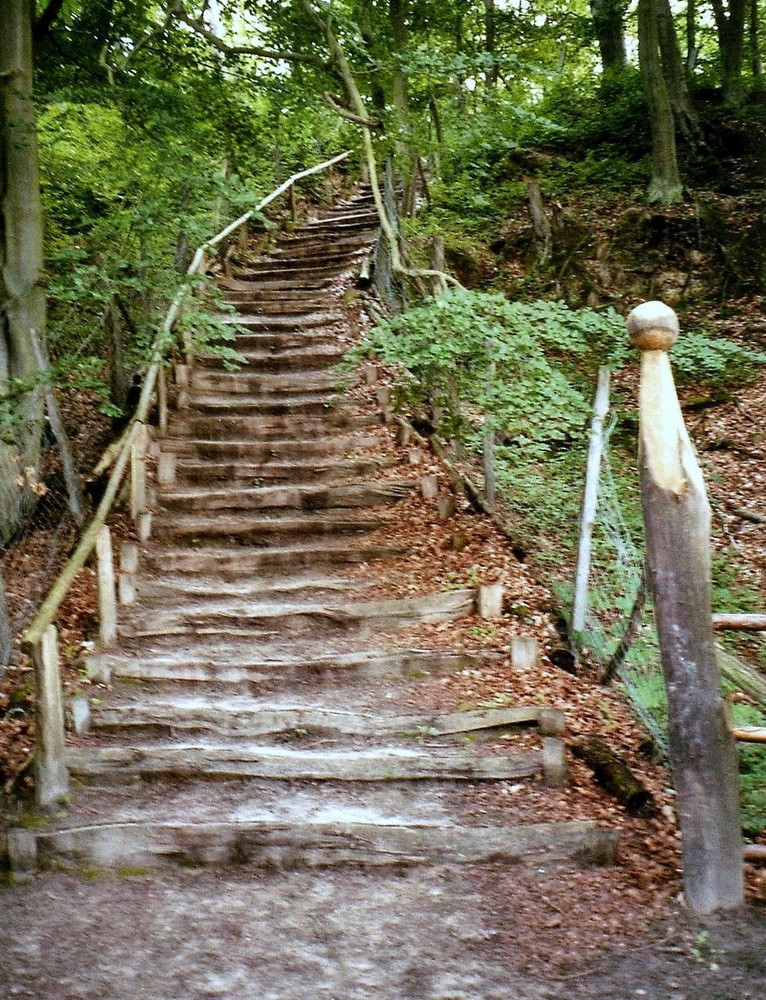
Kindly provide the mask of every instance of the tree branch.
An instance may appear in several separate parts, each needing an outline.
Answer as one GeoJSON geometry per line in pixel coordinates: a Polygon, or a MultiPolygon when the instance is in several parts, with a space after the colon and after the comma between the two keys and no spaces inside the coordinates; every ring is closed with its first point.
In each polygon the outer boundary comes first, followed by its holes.
{"type": "Polygon", "coordinates": [[[345,119],[369,129],[380,127],[380,122],[372,119],[362,117],[350,111],[335,101],[332,94],[325,92],[323,96],[325,100],[334,112],[345,119]]]}
{"type": "Polygon", "coordinates": [[[306,53],[295,52],[291,50],[277,50],[256,46],[232,46],[221,39],[206,27],[200,19],[194,19],[176,8],[173,12],[178,20],[190,27],[194,32],[202,37],[218,51],[227,56],[236,56],[249,55],[271,60],[305,64],[313,66],[335,77],[337,76],[332,66],[317,56],[306,53]]]}
{"type": "Polygon", "coordinates": [[[46,36],[62,9],[64,4],[65,0],[51,0],[34,23],[33,30],[33,44],[36,45],[46,36]]]}

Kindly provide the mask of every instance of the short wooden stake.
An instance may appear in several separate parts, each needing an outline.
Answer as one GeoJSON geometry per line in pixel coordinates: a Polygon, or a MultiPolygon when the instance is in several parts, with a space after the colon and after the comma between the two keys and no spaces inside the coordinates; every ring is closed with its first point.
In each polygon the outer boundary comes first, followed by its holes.
{"type": "Polygon", "coordinates": [[[35,793],[38,806],[45,810],[55,807],[69,794],[69,779],[65,761],[65,731],[63,699],[58,650],[57,631],[54,625],[49,625],[43,633],[40,642],[33,647],[32,654],[36,684],[36,740],[35,763],[35,793]]]}
{"type": "Polygon", "coordinates": [[[385,422],[389,421],[391,417],[391,393],[390,389],[384,386],[379,386],[376,390],[376,398],[385,422]]]}
{"type": "Polygon", "coordinates": [[[524,671],[532,670],[537,667],[539,659],[539,646],[537,641],[534,637],[528,636],[512,636],[510,645],[511,663],[513,668],[517,670],[524,671]]]}
{"type": "Polygon", "coordinates": [[[744,895],[738,769],[735,743],[728,728],[716,660],[711,609],[710,511],[702,474],[686,430],[676,394],[668,352],[678,335],[678,320],[673,310],[659,302],[648,302],[633,310],[627,321],[631,342],[642,351],[639,407],[639,462],[649,585],[653,595],[669,712],[669,753],[674,775],[683,853],[683,879],[686,902],[693,911],[701,914],[742,905],[744,895]]]}
{"type": "Polygon", "coordinates": [[[558,710],[550,708],[541,708],[538,717],[538,723],[541,734],[545,736],[559,736],[564,732],[565,726],[565,720],[564,713],[558,710]]]}
{"type": "Polygon", "coordinates": [[[544,783],[547,787],[556,788],[566,786],[569,782],[569,778],[564,745],[560,739],[550,736],[544,736],[542,742],[544,783]]]}
{"type": "Polygon", "coordinates": [[[420,483],[420,488],[423,499],[434,499],[438,496],[439,488],[439,479],[438,475],[429,475],[421,478],[420,483]]]}
{"type": "Polygon", "coordinates": [[[157,376],[157,394],[158,416],[158,428],[161,434],[166,434],[168,427],[168,399],[167,376],[166,371],[164,367],[160,367],[157,376]]]}
{"type": "Polygon", "coordinates": [[[378,382],[378,368],[373,362],[365,362],[362,366],[362,373],[366,383],[370,386],[378,382]]]}
{"type": "Polygon", "coordinates": [[[445,519],[452,517],[455,512],[456,506],[455,496],[450,495],[439,498],[437,502],[437,509],[440,518],[445,519]]]}
{"type": "Polygon", "coordinates": [[[169,488],[175,485],[176,481],[176,454],[172,452],[160,452],[157,462],[157,483],[162,488],[169,488]]]}
{"type": "Polygon", "coordinates": [[[85,735],[89,732],[91,719],[91,714],[90,703],[87,695],[83,693],[76,694],[70,703],[71,724],[72,730],[76,735],[81,736],[85,735]]]}
{"type": "Polygon", "coordinates": [[[410,464],[420,464],[423,460],[424,454],[421,448],[416,447],[409,450],[408,455],[408,460],[410,464]]]}
{"type": "Polygon", "coordinates": [[[147,497],[146,470],[148,438],[145,425],[140,425],[131,449],[130,502],[131,515],[135,521],[145,509],[147,497]]]}
{"type": "Polygon", "coordinates": [[[486,585],[482,585],[477,588],[476,603],[477,612],[480,617],[486,619],[497,619],[502,617],[503,597],[503,588],[501,583],[486,585]]]}
{"type": "Polygon", "coordinates": [[[132,605],[136,599],[136,577],[139,559],[139,546],[134,543],[122,543],[120,554],[120,572],[118,578],[118,590],[120,603],[124,605],[132,605]]]}
{"type": "Polygon", "coordinates": [[[109,647],[115,643],[117,635],[117,614],[115,588],[115,574],[110,529],[105,525],[99,529],[96,538],[97,572],[99,613],[99,636],[102,646],[109,647]]]}
{"type": "Polygon", "coordinates": [[[139,540],[143,543],[147,542],[151,536],[151,532],[153,515],[151,511],[145,510],[138,517],[136,523],[136,529],[139,540]]]}
{"type": "Polygon", "coordinates": [[[189,401],[191,373],[191,369],[189,364],[177,364],[175,367],[175,382],[177,391],[176,396],[176,409],[181,410],[189,406],[189,401]]]}
{"type": "Polygon", "coordinates": [[[135,543],[129,542],[121,544],[120,553],[120,572],[134,574],[137,572],[139,563],[139,547],[135,543]]]}

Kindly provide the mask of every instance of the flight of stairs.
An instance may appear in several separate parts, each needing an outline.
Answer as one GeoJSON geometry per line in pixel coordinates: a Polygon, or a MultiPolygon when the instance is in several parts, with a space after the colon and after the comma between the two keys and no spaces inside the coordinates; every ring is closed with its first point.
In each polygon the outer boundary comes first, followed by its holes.
{"type": "MultiPolygon", "coordinates": [[[[395,505],[419,485],[409,476],[381,475],[378,422],[339,390],[335,366],[345,352],[343,290],[374,236],[377,223],[371,196],[364,191],[279,239],[266,259],[241,263],[220,284],[241,328],[235,345],[247,364],[231,372],[215,357],[199,357],[159,450],[174,457],[174,474],[158,484],[151,540],[142,548],[135,604],[123,613],[118,646],[89,656],[88,669],[109,688],[91,707],[90,731],[72,739],[67,762],[77,786],[69,810],[47,826],[18,829],[10,837],[12,861],[19,868],[232,864],[299,865],[455,863],[542,856],[609,860],[616,836],[590,822],[478,825],[466,820],[465,795],[474,784],[546,781],[546,747],[558,741],[536,709],[521,715],[543,731],[539,749],[508,753],[463,738],[475,722],[470,713],[418,716],[392,708],[392,693],[423,678],[475,667],[498,655],[409,648],[391,638],[420,621],[444,621],[473,612],[473,591],[422,594],[409,600],[371,600],[353,567],[366,562],[372,582],[376,563],[401,552],[395,505]]],[[[507,724],[509,717],[484,713],[484,726],[507,724]]]]}

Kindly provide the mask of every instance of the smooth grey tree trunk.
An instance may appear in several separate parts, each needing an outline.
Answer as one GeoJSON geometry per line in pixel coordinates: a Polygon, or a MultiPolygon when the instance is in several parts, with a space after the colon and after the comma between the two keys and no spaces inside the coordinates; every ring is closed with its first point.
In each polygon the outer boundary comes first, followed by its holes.
{"type": "Polygon", "coordinates": [[[590,8],[595,33],[598,41],[602,64],[604,72],[623,70],[627,63],[623,18],[625,6],[622,0],[590,0],[590,8]]]}
{"type": "Polygon", "coordinates": [[[658,0],[639,0],[638,17],[639,61],[649,112],[652,140],[652,175],[647,195],[651,202],[670,204],[681,200],[683,191],[678,165],[673,114],[660,59],[658,0]]]}
{"type": "Polygon", "coordinates": [[[30,329],[44,337],[46,317],[45,294],[42,281],[43,259],[43,237],[33,96],[32,25],[33,3],[28,0],[2,0],[0,23],[0,396],[5,396],[14,420],[10,431],[0,443],[0,543],[6,542],[18,529],[36,500],[34,493],[17,482],[23,469],[38,467],[43,416],[43,396],[39,387],[24,391],[15,380],[34,382],[38,367],[30,337],[30,329]]]}

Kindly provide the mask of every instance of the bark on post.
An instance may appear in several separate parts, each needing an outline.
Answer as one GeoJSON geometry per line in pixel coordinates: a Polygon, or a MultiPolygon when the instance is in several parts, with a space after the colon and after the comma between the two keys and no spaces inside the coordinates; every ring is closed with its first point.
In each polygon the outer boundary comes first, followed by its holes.
{"type": "Polygon", "coordinates": [[[603,366],[599,370],[587,462],[585,490],[581,515],[572,622],[572,652],[577,662],[579,656],[580,636],[585,628],[588,583],[590,571],[592,537],[597,508],[601,460],[603,448],[603,424],[609,409],[610,369],[603,366]]]}
{"type": "Polygon", "coordinates": [[[105,525],[99,529],[96,540],[97,570],[99,614],[99,636],[102,646],[109,647],[114,644],[117,636],[117,609],[115,587],[115,575],[113,553],[110,529],[105,525]]]}
{"type": "Polygon", "coordinates": [[[68,774],[65,763],[65,740],[63,696],[59,664],[57,631],[54,625],[48,625],[32,652],[36,684],[36,727],[35,782],[36,801],[41,810],[55,807],[69,792],[68,774]]]}
{"type": "Polygon", "coordinates": [[[702,475],[681,414],[667,352],[678,337],[678,322],[675,313],[662,303],[649,302],[633,310],[627,322],[632,343],[641,350],[640,429],[639,460],[650,588],[653,594],[669,710],[669,749],[676,787],[683,848],[684,888],[688,906],[698,914],[741,905],[744,894],[736,748],[727,725],[712,627],[710,570],[710,511],[702,475]]]}

